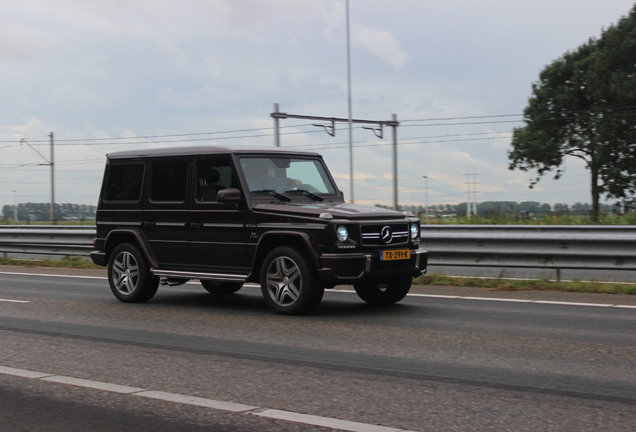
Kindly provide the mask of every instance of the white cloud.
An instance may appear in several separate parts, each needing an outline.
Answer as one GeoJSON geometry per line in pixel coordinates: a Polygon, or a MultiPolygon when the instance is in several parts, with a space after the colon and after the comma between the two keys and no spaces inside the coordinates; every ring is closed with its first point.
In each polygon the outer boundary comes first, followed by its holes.
{"type": "Polygon", "coordinates": [[[361,46],[380,58],[394,68],[398,70],[403,68],[410,56],[402,49],[400,44],[390,31],[376,29],[359,24],[352,25],[352,40],[354,45],[361,46]]]}
{"type": "Polygon", "coordinates": [[[0,14],[0,59],[12,61],[27,62],[44,53],[51,46],[51,41],[44,38],[42,34],[35,30],[8,20],[0,14]]]}

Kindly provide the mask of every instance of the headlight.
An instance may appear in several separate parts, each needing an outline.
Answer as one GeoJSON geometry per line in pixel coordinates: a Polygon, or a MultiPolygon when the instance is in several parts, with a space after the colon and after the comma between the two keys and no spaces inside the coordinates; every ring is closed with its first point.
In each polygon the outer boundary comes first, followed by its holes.
{"type": "Polygon", "coordinates": [[[338,241],[343,242],[344,242],[348,239],[349,235],[348,230],[345,226],[339,226],[337,230],[337,237],[338,241]]]}
{"type": "Polygon", "coordinates": [[[414,239],[418,237],[419,231],[418,225],[416,223],[412,223],[414,224],[411,224],[410,229],[411,238],[414,239]]]}

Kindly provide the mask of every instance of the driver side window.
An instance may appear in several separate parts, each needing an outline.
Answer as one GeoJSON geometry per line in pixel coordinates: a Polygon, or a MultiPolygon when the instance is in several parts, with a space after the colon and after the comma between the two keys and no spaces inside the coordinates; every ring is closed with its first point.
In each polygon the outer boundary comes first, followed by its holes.
{"type": "Polygon", "coordinates": [[[218,191],[229,188],[237,188],[238,184],[235,173],[229,158],[202,157],[196,159],[196,200],[200,202],[216,202],[218,191]]]}

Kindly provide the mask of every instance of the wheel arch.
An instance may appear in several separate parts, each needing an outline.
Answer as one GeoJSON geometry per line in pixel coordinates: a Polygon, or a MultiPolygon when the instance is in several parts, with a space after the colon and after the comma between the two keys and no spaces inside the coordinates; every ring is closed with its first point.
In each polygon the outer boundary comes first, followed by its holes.
{"type": "Polygon", "coordinates": [[[105,240],[104,251],[106,255],[106,262],[110,261],[110,256],[113,250],[119,245],[125,243],[130,243],[138,247],[140,251],[144,256],[151,267],[158,267],[158,262],[154,256],[144,236],[140,231],[132,229],[116,229],[109,232],[105,240]]]}
{"type": "Polygon", "coordinates": [[[268,254],[277,247],[286,246],[296,248],[308,258],[308,265],[314,269],[319,268],[320,264],[319,260],[320,252],[318,245],[312,236],[303,232],[271,231],[264,234],[259,240],[252,264],[252,271],[249,280],[258,282],[260,275],[263,261],[268,254]]]}

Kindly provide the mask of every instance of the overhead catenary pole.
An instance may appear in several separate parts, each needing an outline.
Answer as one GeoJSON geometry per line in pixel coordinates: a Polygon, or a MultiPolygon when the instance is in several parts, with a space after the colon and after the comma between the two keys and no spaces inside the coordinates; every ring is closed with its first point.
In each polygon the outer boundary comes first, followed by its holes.
{"type": "Polygon", "coordinates": [[[398,211],[398,172],[397,149],[397,115],[392,113],[392,145],[393,167],[393,206],[394,210],[398,211]]]}
{"type": "MultiPolygon", "coordinates": [[[[397,128],[399,124],[396,113],[392,115],[392,120],[372,120],[345,118],[315,116],[292,114],[279,111],[278,104],[274,104],[275,111],[270,114],[276,119],[286,119],[290,118],[312,120],[316,120],[330,122],[331,126],[326,126],[318,124],[314,124],[314,126],[323,126],[329,135],[334,136],[336,132],[335,123],[351,123],[373,125],[378,127],[363,127],[363,129],[368,129],[373,131],[377,138],[384,139],[383,127],[388,126],[392,127],[393,134],[393,139],[392,143],[393,149],[393,170],[394,208],[397,208],[397,142],[397,128]]],[[[353,180],[353,174],[350,179],[353,180]]],[[[275,133],[276,137],[279,134],[275,133]]],[[[352,197],[351,202],[354,202],[352,197]]]]}
{"type": "Polygon", "coordinates": [[[478,217],[477,204],[477,175],[475,166],[473,166],[473,214],[478,217]]]}
{"type": "MultiPolygon", "coordinates": [[[[279,121],[279,117],[277,116],[273,116],[274,120],[274,125],[275,145],[276,147],[280,147],[280,134],[279,121]]],[[[274,103],[274,113],[278,113],[279,111],[279,105],[278,103],[274,103]]]]}
{"type": "Polygon", "coordinates": [[[17,192],[16,190],[12,190],[14,195],[14,223],[17,222],[17,192]]]}
{"type": "Polygon", "coordinates": [[[354,204],[354,178],[353,155],[353,144],[352,109],[351,84],[350,43],[349,9],[349,0],[346,0],[346,31],[347,53],[347,73],[348,95],[349,140],[349,149],[350,171],[350,193],[351,195],[350,202],[354,204]]]}
{"type": "Polygon", "coordinates": [[[52,224],[56,225],[55,204],[55,194],[54,171],[54,134],[52,131],[50,134],[50,156],[51,178],[51,205],[50,212],[51,220],[52,224]]]}
{"type": "Polygon", "coordinates": [[[426,176],[421,176],[424,178],[425,182],[425,208],[426,224],[429,224],[429,214],[428,195],[428,177],[426,176]]]}
{"type": "Polygon", "coordinates": [[[472,206],[471,195],[471,184],[470,169],[470,165],[468,168],[468,173],[466,174],[467,178],[467,201],[466,206],[467,214],[466,212],[467,217],[471,217],[472,206]]]}

